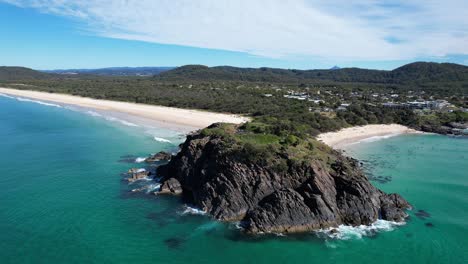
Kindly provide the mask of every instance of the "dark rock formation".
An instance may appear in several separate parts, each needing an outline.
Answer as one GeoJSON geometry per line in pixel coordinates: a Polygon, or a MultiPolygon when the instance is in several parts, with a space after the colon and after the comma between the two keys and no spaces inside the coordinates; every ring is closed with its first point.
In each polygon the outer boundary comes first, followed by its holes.
{"type": "Polygon", "coordinates": [[[229,221],[240,221],[247,232],[257,233],[266,232],[299,232],[337,226],[341,224],[352,225],[368,225],[379,219],[395,221],[403,221],[407,215],[405,210],[411,207],[399,194],[386,194],[372,185],[362,172],[356,160],[344,156],[336,151],[327,149],[328,161],[317,159],[307,160],[306,163],[296,164],[285,154],[278,154],[280,159],[286,159],[287,169],[280,172],[262,164],[246,161],[232,152],[226,151],[226,146],[230,144],[217,135],[205,136],[201,133],[188,136],[186,141],[181,146],[181,150],[169,163],[158,168],[158,174],[162,176],[163,186],[161,191],[173,193],[183,192],[183,197],[218,220],[229,221]]]}
{"type": "Polygon", "coordinates": [[[150,163],[161,161],[167,161],[171,159],[172,155],[169,153],[162,151],[161,151],[149,157],[145,160],[145,162],[150,163]]]}
{"type": "Polygon", "coordinates": [[[180,183],[177,179],[173,178],[168,178],[170,179],[165,180],[161,186],[161,187],[158,193],[163,194],[167,193],[172,194],[181,194],[183,190],[182,191],[182,187],[180,183]]]}

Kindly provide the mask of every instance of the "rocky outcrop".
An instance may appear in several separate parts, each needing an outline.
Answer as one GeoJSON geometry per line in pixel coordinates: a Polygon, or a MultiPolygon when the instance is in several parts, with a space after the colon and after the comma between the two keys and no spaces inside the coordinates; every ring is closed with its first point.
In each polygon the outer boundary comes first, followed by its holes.
{"type": "Polygon", "coordinates": [[[151,172],[148,171],[144,169],[138,169],[132,168],[134,169],[130,169],[128,173],[131,175],[129,176],[131,177],[127,178],[128,182],[134,182],[142,179],[147,177],[151,175],[151,172]]]}
{"type": "Polygon", "coordinates": [[[348,158],[333,150],[329,150],[328,160],[311,159],[304,163],[296,164],[285,154],[279,154],[278,158],[285,159],[287,166],[287,170],[277,171],[263,164],[245,161],[234,152],[226,151],[226,147],[229,143],[219,136],[205,136],[201,134],[188,135],[186,142],[181,145],[181,150],[169,163],[158,168],[158,174],[162,176],[162,190],[167,193],[175,193],[182,192],[184,198],[218,220],[229,221],[240,221],[245,230],[252,233],[271,232],[299,232],[337,226],[341,224],[352,225],[368,225],[379,219],[395,221],[403,221],[407,215],[405,210],[411,207],[399,194],[387,194],[374,187],[361,171],[356,160],[348,158]]]}
{"type": "Polygon", "coordinates": [[[160,161],[167,161],[171,159],[172,155],[171,153],[166,153],[168,152],[161,151],[151,156],[146,159],[145,158],[145,162],[150,163],[152,163],[160,161]]]}
{"type": "Polygon", "coordinates": [[[168,178],[170,179],[165,180],[163,184],[162,184],[158,193],[163,194],[173,194],[177,195],[182,193],[182,187],[180,183],[177,179],[173,178],[168,178]]]}

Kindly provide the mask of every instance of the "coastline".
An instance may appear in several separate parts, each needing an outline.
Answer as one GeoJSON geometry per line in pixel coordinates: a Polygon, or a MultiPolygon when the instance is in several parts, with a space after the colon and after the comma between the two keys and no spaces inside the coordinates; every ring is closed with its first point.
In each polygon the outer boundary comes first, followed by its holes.
{"type": "Polygon", "coordinates": [[[326,144],[335,149],[342,149],[351,144],[357,143],[361,141],[376,137],[389,137],[404,134],[421,134],[425,132],[423,132],[412,129],[402,125],[396,124],[377,124],[373,125],[369,125],[345,128],[335,132],[330,132],[319,134],[317,137],[318,140],[326,144]]]}
{"type": "Polygon", "coordinates": [[[153,125],[157,127],[165,128],[186,133],[209,126],[213,123],[220,122],[234,123],[238,124],[250,120],[246,117],[238,115],[218,113],[205,111],[153,105],[115,101],[96,99],[65,94],[51,93],[27,90],[20,90],[0,87],[0,93],[11,96],[18,96],[22,98],[34,99],[49,102],[79,107],[109,113],[123,117],[129,121],[141,124],[149,125],[153,125]]]}

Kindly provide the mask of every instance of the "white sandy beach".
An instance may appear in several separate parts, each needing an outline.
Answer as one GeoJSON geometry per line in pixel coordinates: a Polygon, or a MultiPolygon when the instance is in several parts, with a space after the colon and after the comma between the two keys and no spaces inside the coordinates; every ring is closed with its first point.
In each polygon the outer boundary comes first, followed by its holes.
{"type": "Polygon", "coordinates": [[[416,130],[407,127],[402,125],[394,124],[380,124],[376,125],[370,125],[355,127],[345,128],[336,132],[321,133],[317,138],[317,139],[332,147],[336,149],[341,149],[348,145],[364,140],[368,138],[389,136],[402,134],[415,133],[423,133],[416,130]]]}
{"type": "Polygon", "coordinates": [[[0,93],[8,95],[68,105],[123,114],[130,117],[134,117],[152,121],[153,124],[166,128],[187,132],[206,127],[215,122],[242,123],[248,121],[248,118],[237,115],[217,113],[196,110],[182,109],[169,107],[123,102],[105,100],[101,100],[71,95],[42,92],[4,88],[0,88],[0,93]]]}

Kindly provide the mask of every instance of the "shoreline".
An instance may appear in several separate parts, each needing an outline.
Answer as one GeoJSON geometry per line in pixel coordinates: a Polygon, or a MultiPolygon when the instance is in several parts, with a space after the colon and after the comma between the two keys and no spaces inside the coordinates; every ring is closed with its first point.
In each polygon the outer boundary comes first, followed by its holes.
{"type": "Polygon", "coordinates": [[[223,122],[239,124],[247,121],[250,119],[239,115],[218,113],[198,110],[143,104],[127,102],[104,100],[65,94],[52,93],[27,90],[20,90],[0,87],[0,94],[38,100],[72,106],[109,113],[114,115],[123,117],[124,120],[142,125],[146,125],[169,129],[185,133],[204,128],[216,122],[223,122]]]}
{"type": "Polygon", "coordinates": [[[317,136],[317,140],[322,142],[335,149],[342,150],[347,146],[353,144],[376,137],[388,137],[400,135],[405,134],[422,134],[425,132],[418,131],[399,124],[374,124],[372,125],[359,126],[353,127],[345,128],[335,132],[322,133],[317,136]]]}

